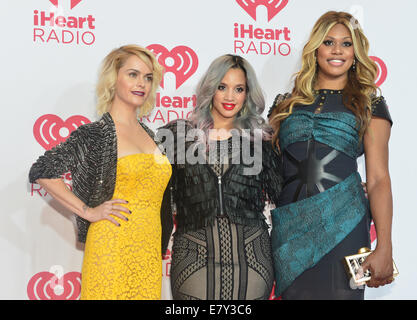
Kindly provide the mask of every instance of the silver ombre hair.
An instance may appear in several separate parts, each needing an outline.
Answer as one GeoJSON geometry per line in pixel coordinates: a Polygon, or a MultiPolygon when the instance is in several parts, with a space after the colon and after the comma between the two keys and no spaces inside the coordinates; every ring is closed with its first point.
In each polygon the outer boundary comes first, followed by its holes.
{"type": "Polygon", "coordinates": [[[217,89],[225,75],[231,69],[238,68],[244,71],[246,78],[246,98],[243,106],[235,118],[235,127],[238,129],[249,129],[245,132],[253,132],[257,129],[262,129],[262,140],[270,140],[272,136],[272,129],[265,121],[262,116],[265,106],[265,101],[263,93],[258,81],[254,70],[247,60],[237,55],[226,54],[215,59],[211,64],[199,83],[196,90],[197,101],[195,109],[190,120],[197,129],[203,130],[208,138],[208,131],[213,128],[213,119],[211,113],[211,107],[212,101],[217,89]]]}

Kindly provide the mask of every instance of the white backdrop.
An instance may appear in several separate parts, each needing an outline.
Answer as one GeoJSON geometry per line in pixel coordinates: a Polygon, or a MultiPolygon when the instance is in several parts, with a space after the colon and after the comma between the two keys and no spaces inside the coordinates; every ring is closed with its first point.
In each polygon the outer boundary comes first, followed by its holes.
{"type": "MultiPolygon", "coordinates": [[[[213,59],[225,53],[237,53],[248,59],[257,72],[269,107],[277,93],[283,93],[291,88],[291,76],[299,68],[301,51],[316,20],[327,10],[350,11],[359,19],[371,43],[370,53],[380,66],[379,84],[388,103],[394,123],[390,144],[390,165],[394,202],[393,242],[395,259],[401,275],[392,285],[377,289],[366,289],[366,299],[416,299],[417,223],[415,200],[417,179],[414,123],[417,113],[412,97],[415,92],[417,68],[414,59],[417,48],[410,22],[414,22],[417,2],[413,0],[390,1],[386,0],[241,0],[156,0],[152,1],[54,0],[2,0],[0,4],[0,25],[2,46],[0,60],[3,119],[0,136],[2,149],[0,190],[2,213],[0,228],[0,250],[2,257],[0,268],[0,299],[76,299],[79,295],[79,277],[84,249],[77,241],[73,214],[64,209],[37,185],[28,183],[28,172],[31,165],[45,150],[68,136],[69,132],[83,123],[96,120],[94,90],[100,62],[109,51],[116,47],[131,43],[152,47],[156,53],[162,53],[161,60],[167,70],[154,113],[143,121],[155,129],[169,120],[187,116],[193,109],[195,85],[213,59]]],[[[169,276],[169,255],[164,262],[163,299],[170,299],[169,276]]],[[[71,177],[67,174],[66,181],[70,184],[71,177]]]]}

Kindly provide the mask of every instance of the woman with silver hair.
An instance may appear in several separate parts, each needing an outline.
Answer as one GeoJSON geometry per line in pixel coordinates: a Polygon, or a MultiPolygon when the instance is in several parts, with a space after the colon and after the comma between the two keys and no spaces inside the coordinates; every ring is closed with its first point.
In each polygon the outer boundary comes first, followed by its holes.
{"type": "MultiPolygon", "coordinates": [[[[273,150],[270,140],[272,131],[266,124],[261,115],[264,110],[264,98],[253,69],[244,58],[233,55],[224,55],[214,60],[197,87],[197,106],[190,120],[177,120],[160,129],[158,134],[165,137],[165,145],[169,145],[166,155],[171,158],[173,173],[163,201],[161,219],[165,230],[172,230],[172,215],[175,210],[176,231],[174,237],[171,270],[171,287],[174,299],[202,299],[219,300],[242,299],[268,299],[273,285],[273,265],[268,227],[263,213],[267,196],[275,203],[281,187],[280,159],[273,150]]],[[[171,233],[163,233],[163,251],[167,248],[171,233]]]]}

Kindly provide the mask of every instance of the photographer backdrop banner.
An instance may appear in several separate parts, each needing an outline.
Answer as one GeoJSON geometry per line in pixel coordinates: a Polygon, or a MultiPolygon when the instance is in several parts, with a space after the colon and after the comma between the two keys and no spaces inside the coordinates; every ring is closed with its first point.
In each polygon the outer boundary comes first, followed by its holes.
{"type": "MultiPolygon", "coordinates": [[[[328,10],[347,11],[357,16],[370,42],[370,54],[379,67],[378,83],[388,103],[394,123],[390,143],[390,165],[394,202],[393,238],[394,256],[400,275],[393,284],[377,289],[366,289],[366,299],[416,299],[417,221],[415,210],[417,173],[413,161],[417,156],[414,127],[417,111],[410,100],[415,89],[417,68],[414,58],[417,47],[409,22],[415,20],[417,2],[413,0],[392,1],[386,0],[271,0],[197,0],[112,1],[92,0],[8,0],[0,2],[0,25],[2,45],[0,64],[3,117],[1,140],[2,147],[0,192],[2,207],[2,221],[0,225],[0,250],[2,257],[0,268],[0,299],[78,299],[80,292],[80,274],[84,247],[76,241],[75,216],[50,197],[39,185],[28,183],[28,172],[31,165],[41,154],[67,138],[70,132],[81,125],[98,119],[95,109],[95,86],[100,62],[111,50],[122,45],[134,43],[151,48],[157,55],[166,72],[157,97],[154,112],[142,120],[154,130],[172,120],[189,117],[196,103],[195,90],[196,84],[213,59],[226,53],[238,54],[244,57],[254,66],[265,94],[268,110],[276,94],[291,91],[293,74],[299,69],[302,49],[316,20],[328,10]]],[[[162,299],[171,299],[169,279],[170,273],[170,251],[163,260],[163,278],[162,299]]],[[[364,158],[359,160],[360,173],[364,177],[364,158]]],[[[71,186],[71,174],[62,177],[71,186]]]]}

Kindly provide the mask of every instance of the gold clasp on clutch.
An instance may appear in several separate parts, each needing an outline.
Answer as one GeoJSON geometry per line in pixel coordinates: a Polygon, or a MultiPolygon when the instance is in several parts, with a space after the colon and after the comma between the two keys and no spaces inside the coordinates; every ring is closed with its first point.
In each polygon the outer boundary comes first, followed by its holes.
{"type": "MultiPolygon", "coordinates": [[[[361,267],[367,257],[373,251],[366,247],[364,247],[359,249],[357,254],[345,257],[345,265],[349,276],[351,276],[355,283],[359,285],[363,284],[371,279],[371,274],[369,269],[364,273],[361,267]]],[[[394,261],[393,262],[393,277],[400,275],[394,261]]]]}
{"type": "Polygon", "coordinates": [[[370,249],[366,247],[363,247],[358,250],[358,254],[362,254],[364,253],[371,252],[371,251],[370,249]]]}

